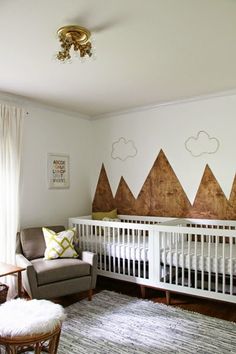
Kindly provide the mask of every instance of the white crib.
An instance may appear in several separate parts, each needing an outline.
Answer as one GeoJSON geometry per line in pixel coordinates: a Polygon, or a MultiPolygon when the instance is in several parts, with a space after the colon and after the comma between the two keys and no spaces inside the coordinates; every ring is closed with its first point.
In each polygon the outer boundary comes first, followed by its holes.
{"type": "Polygon", "coordinates": [[[69,219],[69,225],[77,228],[78,242],[81,249],[96,252],[99,258],[98,267],[98,274],[109,277],[134,282],[141,285],[143,290],[146,287],[153,287],[169,291],[178,292],[232,302],[236,303],[236,221],[162,218],[158,217],[147,217],[119,215],[120,222],[100,221],[92,220],[90,216],[78,217],[69,219]]]}

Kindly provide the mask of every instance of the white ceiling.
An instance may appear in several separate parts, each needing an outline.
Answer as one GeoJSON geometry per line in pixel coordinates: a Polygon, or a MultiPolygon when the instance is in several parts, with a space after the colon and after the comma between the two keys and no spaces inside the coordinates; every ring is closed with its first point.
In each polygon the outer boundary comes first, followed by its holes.
{"type": "Polygon", "coordinates": [[[236,89],[236,0],[37,0],[0,0],[0,91],[22,96],[66,110],[78,112],[93,116],[111,112],[215,93],[236,89]],[[95,38],[97,59],[82,63],[75,57],[72,63],[63,65],[52,58],[60,46],[55,33],[59,27],[68,24],[78,24],[91,30],[95,38]]]}

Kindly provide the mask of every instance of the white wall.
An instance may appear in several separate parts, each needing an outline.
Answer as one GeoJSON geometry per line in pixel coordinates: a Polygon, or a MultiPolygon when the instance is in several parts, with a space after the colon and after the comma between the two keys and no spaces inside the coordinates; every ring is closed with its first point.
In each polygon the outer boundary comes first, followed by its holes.
{"type": "Polygon", "coordinates": [[[25,121],[23,141],[21,186],[20,203],[20,219],[21,227],[33,226],[62,224],[67,225],[68,217],[90,213],[91,209],[90,183],[89,179],[92,153],[91,146],[91,121],[45,109],[33,106],[29,108],[29,114],[25,121]],[[47,182],[47,153],[59,153],[68,154],[70,158],[70,188],[61,190],[57,189],[49,189],[47,182]]]}
{"type": "Polygon", "coordinates": [[[206,164],[208,163],[228,198],[235,173],[235,163],[236,141],[235,137],[236,125],[236,95],[228,96],[163,106],[126,113],[107,116],[99,120],[91,121],[67,114],[61,113],[34,105],[28,108],[29,114],[25,121],[23,143],[20,207],[20,217],[21,227],[54,224],[67,224],[68,217],[91,213],[92,202],[102,163],[104,163],[114,195],[121,176],[125,178],[133,194],[137,196],[160,150],[163,149],[167,157],[192,203],[206,164]],[[47,153],[62,153],[70,155],[70,188],[62,190],[48,189],[47,180],[47,153]],[[194,158],[185,148],[184,143],[188,137],[196,135],[199,130],[205,130],[213,137],[219,138],[220,147],[217,153],[194,158]],[[129,158],[125,161],[111,159],[112,144],[121,137],[127,140],[133,140],[138,151],[137,156],[129,158]]]}
{"type": "Polygon", "coordinates": [[[235,173],[235,164],[236,143],[235,135],[236,127],[236,95],[197,100],[195,101],[162,106],[151,109],[137,111],[121,114],[107,116],[92,123],[95,156],[94,157],[94,170],[90,194],[94,194],[102,162],[104,163],[114,195],[121,176],[124,177],[134,195],[137,196],[160,150],[162,148],[192,203],[193,201],[206,165],[208,163],[228,198],[235,173]],[[188,137],[195,136],[201,130],[208,132],[211,137],[216,137],[220,142],[220,147],[216,154],[208,154],[197,157],[193,157],[185,148],[184,144],[188,137]],[[116,142],[121,136],[129,140],[133,140],[138,150],[137,157],[129,158],[125,161],[115,160],[111,158],[112,143],[116,142]]]}

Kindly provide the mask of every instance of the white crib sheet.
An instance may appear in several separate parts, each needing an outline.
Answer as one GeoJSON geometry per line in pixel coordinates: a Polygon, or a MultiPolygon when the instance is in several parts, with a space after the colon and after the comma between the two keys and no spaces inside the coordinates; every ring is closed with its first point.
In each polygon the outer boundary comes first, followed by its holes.
{"type": "Polygon", "coordinates": [[[122,243],[122,242],[118,243],[117,240],[113,244],[112,242],[108,242],[107,238],[101,237],[96,239],[90,240],[87,242],[82,243],[83,248],[102,255],[107,256],[115,257],[128,260],[143,261],[148,261],[148,242],[146,239],[144,244],[142,239],[144,238],[140,237],[140,242],[135,242],[133,243],[130,237],[130,245],[126,242],[122,243]]]}
{"type": "Polygon", "coordinates": [[[216,259],[216,244],[211,242],[210,247],[210,258],[208,252],[208,243],[204,242],[203,245],[203,257],[202,254],[202,247],[200,242],[196,242],[196,257],[195,254],[195,242],[190,241],[190,252],[188,255],[188,242],[184,242],[183,252],[184,256],[182,254],[182,243],[178,244],[178,251],[176,252],[175,246],[173,246],[171,252],[169,248],[163,249],[161,251],[161,261],[169,265],[187,268],[194,270],[202,271],[203,270],[207,272],[220,273],[230,274],[233,272],[234,275],[236,275],[236,245],[232,245],[232,257],[230,261],[230,244],[226,243],[225,242],[224,247],[225,259],[223,263],[223,244],[218,244],[217,249],[217,262],[216,259]],[[224,269],[224,263],[225,265],[225,272],[224,269]],[[232,265],[232,271],[230,270],[232,265]]]}
{"type": "MultiPolygon", "coordinates": [[[[230,261],[230,245],[226,243],[224,246],[225,258],[225,262],[223,262],[223,244],[218,244],[217,255],[217,263],[216,260],[216,247],[214,243],[211,243],[210,256],[210,263],[209,265],[208,245],[207,241],[203,243],[203,258],[202,255],[202,247],[200,242],[196,243],[196,257],[195,254],[195,242],[190,241],[190,252],[188,255],[188,242],[184,242],[183,249],[183,256],[182,253],[182,244],[178,242],[178,248],[177,253],[174,244],[170,252],[170,247],[162,248],[160,251],[160,259],[163,264],[181,267],[194,270],[202,271],[203,270],[207,272],[209,271],[213,273],[220,273],[231,274],[231,262],[232,264],[232,270],[234,275],[236,275],[236,245],[232,245],[232,258],[230,261]],[[225,263],[225,272],[224,270],[223,263],[225,263]]],[[[131,236],[129,245],[126,238],[122,244],[121,239],[119,244],[116,237],[112,238],[109,243],[107,238],[101,237],[92,237],[87,240],[82,242],[82,248],[106,256],[115,257],[128,260],[142,261],[147,262],[149,260],[148,237],[145,237],[145,243],[142,236],[139,242],[132,242],[131,236]]]]}

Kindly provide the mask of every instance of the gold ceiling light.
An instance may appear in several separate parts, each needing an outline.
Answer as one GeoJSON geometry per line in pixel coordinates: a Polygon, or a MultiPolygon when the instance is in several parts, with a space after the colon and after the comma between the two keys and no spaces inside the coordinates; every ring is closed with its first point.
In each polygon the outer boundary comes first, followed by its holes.
{"type": "Polygon", "coordinates": [[[70,51],[72,46],[75,52],[79,53],[80,57],[83,58],[87,56],[92,57],[92,46],[90,40],[91,34],[89,30],[83,27],[72,25],[59,28],[57,32],[61,46],[61,50],[57,54],[57,59],[64,62],[71,58],[70,51]]]}

